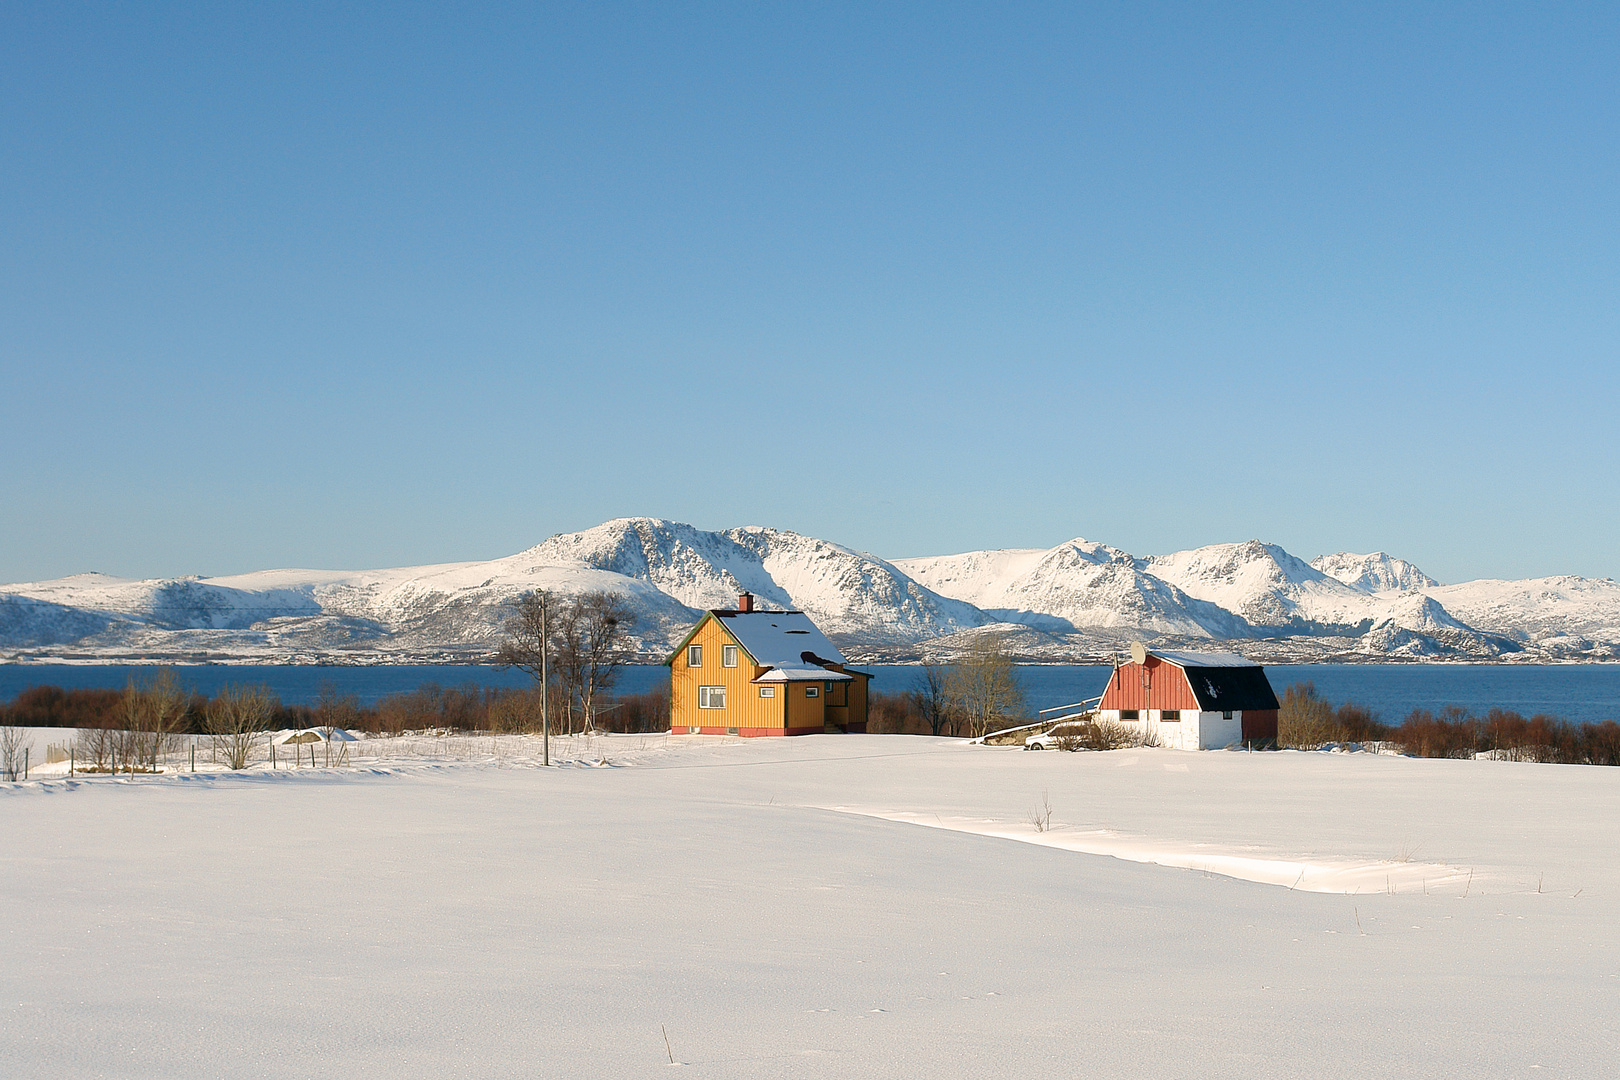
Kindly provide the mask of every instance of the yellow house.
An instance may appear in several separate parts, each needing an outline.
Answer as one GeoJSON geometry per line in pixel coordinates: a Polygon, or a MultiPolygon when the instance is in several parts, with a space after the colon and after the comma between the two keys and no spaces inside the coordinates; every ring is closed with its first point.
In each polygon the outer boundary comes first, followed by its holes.
{"type": "Polygon", "coordinates": [[[754,611],[752,595],[743,592],[737,610],[710,609],[666,661],[671,670],[671,731],[675,734],[725,734],[747,736],[780,736],[827,732],[866,732],[869,674],[847,669],[844,656],[801,611],[754,611]]]}

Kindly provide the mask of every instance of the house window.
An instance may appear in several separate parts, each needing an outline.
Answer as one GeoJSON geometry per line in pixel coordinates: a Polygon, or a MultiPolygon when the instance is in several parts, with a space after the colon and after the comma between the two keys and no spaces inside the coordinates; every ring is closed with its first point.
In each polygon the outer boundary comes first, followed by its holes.
{"type": "Polygon", "coordinates": [[[1135,721],[1139,719],[1139,709],[1120,710],[1120,719],[1123,721],[1135,721]]]}
{"type": "Polygon", "coordinates": [[[698,694],[698,705],[700,709],[725,709],[725,686],[700,686],[698,694]]]}
{"type": "Polygon", "coordinates": [[[700,726],[694,725],[688,727],[688,733],[693,734],[699,734],[701,730],[700,726]]]}
{"type": "Polygon", "coordinates": [[[702,667],[702,644],[693,644],[688,646],[688,655],[687,662],[689,667],[702,667]]]}
{"type": "Polygon", "coordinates": [[[1160,718],[1162,722],[1179,722],[1181,718],[1180,710],[1161,710],[1160,718]]]}
{"type": "Polygon", "coordinates": [[[1222,714],[1222,719],[1230,721],[1234,718],[1234,711],[1230,710],[1225,710],[1222,714]]]}
{"type": "Polygon", "coordinates": [[[820,696],[820,688],[813,686],[806,686],[805,693],[806,698],[816,698],[820,696]]]}
{"type": "Polygon", "coordinates": [[[739,734],[739,729],[734,726],[728,726],[726,730],[727,735],[735,736],[739,734]]]}
{"type": "Polygon", "coordinates": [[[775,687],[769,686],[760,686],[758,692],[760,698],[773,698],[776,696],[775,687]]]}
{"type": "Polygon", "coordinates": [[[738,666],[738,648],[734,645],[723,645],[722,650],[722,666],[734,668],[738,666]]]}

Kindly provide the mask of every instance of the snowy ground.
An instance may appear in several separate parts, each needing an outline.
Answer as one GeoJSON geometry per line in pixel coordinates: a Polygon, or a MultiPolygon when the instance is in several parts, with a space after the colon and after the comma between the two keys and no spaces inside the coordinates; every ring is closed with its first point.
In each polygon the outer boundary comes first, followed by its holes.
{"type": "Polygon", "coordinates": [[[36,1076],[464,1076],[960,1077],[1234,1077],[1611,1076],[1620,1068],[1620,769],[1302,753],[1037,753],[902,736],[832,736],[753,741],[625,736],[556,747],[565,768],[534,768],[532,740],[378,740],[353,767],[0,783],[0,1073],[36,1076]]]}

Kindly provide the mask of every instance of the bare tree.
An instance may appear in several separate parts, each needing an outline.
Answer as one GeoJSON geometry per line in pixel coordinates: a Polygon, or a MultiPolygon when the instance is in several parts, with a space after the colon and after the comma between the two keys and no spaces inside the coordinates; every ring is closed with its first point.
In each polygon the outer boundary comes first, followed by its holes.
{"type": "Polygon", "coordinates": [[[496,654],[499,666],[516,668],[529,673],[534,680],[538,691],[543,741],[543,763],[549,766],[549,745],[550,723],[548,699],[550,674],[549,669],[551,617],[557,605],[555,597],[548,590],[532,590],[519,597],[516,612],[507,622],[507,635],[496,654]]]}
{"type": "Polygon", "coordinates": [[[594,591],[580,596],[577,601],[580,611],[579,645],[581,652],[579,690],[586,731],[595,729],[596,703],[598,695],[610,690],[616,681],[620,670],[633,657],[628,635],[635,625],[636,617],[621,596],[604,591],[594,591]]]}
{"type": "Polygon", "coordinates": [[[24,774],[26,752],[30,741],[26,729],[16,726],[6,725],[0,727],[0,779],[16,781],[24,774]]]}
{"type": "Polygon", "coordinates": [[[115,733],[111,729],[103,728],[79,729],[75,742],[75,753],[84,771],[106,771],[110,769],[112,754],[115,747],[115,733]]]}
{"type": "Polygon", "coordinates": [[[235,770],[246,768],[256,747],[265,736],[278,703],[266,686],[226,685],[209,704],[206,717],[210,735],[229,768],[235,770]]]}
{"type": "Polygon", "coordinates": [[[989,634],[977,638],[966,654],[953,666],[947,680],[947,697],[955,711],[966,721],[971,737],[977,738],[1007,725],[1009,720],[1020,715],[1023,709],[1023,695],[1016,678],[1011,658],[1006,652],[1000,634],[989,634]]]}
{"type": "Polygon", "coordinates": [[[147,759],[145,733],[148,723],[149,703],[141,680],[131,673],[119,706],[118,719],[122,730],[114,737],[115,744],[113,748],[114,770],[120,760],[129,771],[133,772],[137,759],[143,762],[147,759]]]}
{"type": "Polygon", "coordinates": [[[163,665],[145,685],[142,690],[147,700],[146,719],[151,766],[156,769],[159,756],[169,749],[186,711],[187,697],[172,668],[163,665]]]}
{"type": "Polygon", "coordinates": [[[577,596],[566,602],[558,603],[551,612],[549,643],[553,660],[553,670],[567,715],[567,733],[573,735],[575,728],[575,717],[583,714],[583,708],[576,709],[576,704],[580,699],[584,676],[582,657],[584,653],[582,642],[584,633],[581,597],[577,596]]]}
{"type": "Polygon", "coordinates": [[[947,691],[950,673],[948,666],[924,660],[911,693],[916,705],[931,734],[937,736],[941,734],[952,719],[951,701],[947,691]]]}
{"type": "Polygon", "coordinates": [[[331,736],[333,729],[349,729],[357,724],[360,714],[359,699],[357,695],[340,695],[334,681],[326,680],[319,685],[317,701],[313,713],[316,725],[324,730],[324,745],[326,764],[331,765],[332,741],[331,736]]]}
{"type": "Polygon", "coordinates": [[[583,729],[593,730],[598,695],[612,688],[620,669],[633,657],[628,636],[637,619],[622,597],[607,591],[597,590],[581,594],[560,605],[555,614],[551,637],[558,678],[570,711],[569,731],[572,735],[576,702],[583,729]]]}

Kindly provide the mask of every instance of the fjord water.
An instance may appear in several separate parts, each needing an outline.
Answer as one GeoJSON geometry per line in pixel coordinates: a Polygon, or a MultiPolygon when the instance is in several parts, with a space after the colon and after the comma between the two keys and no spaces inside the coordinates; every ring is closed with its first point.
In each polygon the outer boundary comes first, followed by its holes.
{"type": "MultiPolygon", "coordinates": [[[[1397,722],[1414,708],[1441,709],[1454,704],[1479,713],[1496,706],[1529,715],[1544,713],[1578,723],[1620,719],[1620,664],[1558,665],[1458,665],[1454,664],[1342,665],[1269,665],[1270,680],[1280,695],[1287,686],[1309,680],[1330,703],[1352,700],[1373,710],[1385,721],[1397,722]]],[[[522,672],[478,665],[188,665],[175,667],[181,682],[194,692],[212,696],[226,683],[264,683],[288,704],[313,704],[325,682],[369,705],[388,695],[412,691],[429,682],[446,688],[471,683],[484,687],[524,686],[530,681],[522,672]]],[[[150,666],[98,665],[0,665],[0,701],[37,684],[68,688],[120,688],[150,666]]],[[[1111,669],[1105,665],[1026,665],[1017,669],[1031,711],[1093,698],[1102,692],[1111,669]]],[[[865,665],[876,675],[874,690],[895,693],[915,688],[920,668],[901,665],[865,665]]],[[[635,665],[622,673],[620,693],[645,692],[667,679],[667,669],[658,665],[635,665]]]]}

